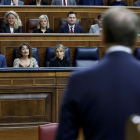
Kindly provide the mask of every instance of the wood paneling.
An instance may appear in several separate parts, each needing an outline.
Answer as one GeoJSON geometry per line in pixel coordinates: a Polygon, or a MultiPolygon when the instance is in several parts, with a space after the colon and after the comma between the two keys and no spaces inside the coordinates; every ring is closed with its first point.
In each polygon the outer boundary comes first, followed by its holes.
{"type": "Polygon", "coordinates": [[[52,92],[36,92],[35,90],[32,92],[23,92],[19,93],[11,92],[6,94],[0,93],[0,105],[1,103],[0,110],[0,123],[8,123],[6,122],[13,123],[21,123],[34,122],[32,123],[41,122],[52,122],[52,96],[52,92]]]}
{"type": "Polygon", "coordinates": [[[15,129],[4,129],[0,130],[0,139],[3,140],[38,140],[38,127],[34,128],[30,127],[30,128],[19,127],[15,129]]]}

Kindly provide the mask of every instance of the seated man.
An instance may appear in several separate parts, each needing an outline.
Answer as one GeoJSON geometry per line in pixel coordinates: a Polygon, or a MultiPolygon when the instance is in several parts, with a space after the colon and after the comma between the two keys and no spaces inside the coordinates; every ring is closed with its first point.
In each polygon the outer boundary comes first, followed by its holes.
{"type": "Polygon", "coordinates": [[[134,1],[134,6],[140,6],[140,0],[139,0],[135,2],[134,1]]]}
{"type": "Polygon", "coordinates": [[[74,12],[69,12],[67,16],[67,18],[68,24],[61,26],[58,33],[84,33],[84,31],[82,27],[80,26],[75,24],[76,20],[76,13],[74,12]]]}
{"type": "Polygon", "coordinates": [[[104,0],[79,0],[78,3],[78,5],[102,5],[100,6],[104,5],[104,0]]]}
{"type": "Polygon", "coordinates": [[[1,5],[24,5],[24,2],[19,0],[2,0],[0,4],[1,5]]]}
{"type": "Polygon", "coordinates": [[[100,32],[102,29],[102,18],[100,14],[98,17],[98,24],[92,25],[91,26],[90,31],[89,29],[89,33],[100,33],[100,32]]]}
{"type": "Polygon", "coordinates": [[[65,6],[70,5],[76,5],[76,1],[74,0],[52,0],[51,6],[52,5],[61,5],[65,6]]]}
{"type": "Polygon", "coordinates": [[[127,3],[123,2],[125,1],[119,0],[113,0],[115,1],[111,1],[109,4],[109,6],[128,6],[127,3]]]}
{"type": "Polygon", "coordinates": [[[8,67],[7,66],[5,56],[0,54],[0,68],[8,67]]]}

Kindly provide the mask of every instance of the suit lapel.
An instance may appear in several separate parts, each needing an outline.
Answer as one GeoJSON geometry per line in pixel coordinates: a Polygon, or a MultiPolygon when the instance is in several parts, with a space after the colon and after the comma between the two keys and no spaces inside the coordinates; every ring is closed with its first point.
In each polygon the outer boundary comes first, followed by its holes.
{"type": "Polygon", "coordinates": [[[6,24],[6,29],[7,33],[11,33],[9,25],[10,24],[6,24]]]}
{"type": "Polygon", "coordinates": [[[75,23],[74,32],[75,33],[77,33],[77,25],[75,23]]]}
{"type": "Polygon", "coordinates": [[[67,23],[66,26],[66,33],[69,33],[69,28],[67,23]]]}
{"type": "Polygon", "coordinates": [[[99,25],[98,24],[94,25],[96,26],[96,33],[100,33],[99,29],[99,25]]]}
{"type": "Polygon", "coordinates": [[[62,0],[59,0],[60,5],[62,5],[62,0]]]}

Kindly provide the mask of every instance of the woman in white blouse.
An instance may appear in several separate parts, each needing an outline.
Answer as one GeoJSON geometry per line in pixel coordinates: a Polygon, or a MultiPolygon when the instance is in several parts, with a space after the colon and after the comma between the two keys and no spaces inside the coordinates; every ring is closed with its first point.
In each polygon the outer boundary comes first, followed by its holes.
{"type": "Polygon", "coordinates": [[[34,67],[38,67],[38,64],[35,58],[32,57],[33,54],[31,46],[27,43],[22,43],[24,44],[21,44],[17,50],[17,57],[19,57],[15,59],[13,63],[13,67],[31,67],[29,68],[34,67]]]}
{"type": "Polygon", "coordinates": [[[5,14],[4,21],[6,24],[2,25],[1,28],[1,33],[22,33],[22,23],[20,19],[19,18],[18,14],[16,12],[12,11],[9,11],[5,14]]]}

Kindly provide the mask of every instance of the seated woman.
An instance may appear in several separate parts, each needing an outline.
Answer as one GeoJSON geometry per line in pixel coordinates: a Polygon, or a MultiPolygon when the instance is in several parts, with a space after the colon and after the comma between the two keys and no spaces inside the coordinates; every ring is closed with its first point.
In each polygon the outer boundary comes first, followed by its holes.
{"type": "Polygon", "coordinates": [[[49,28],[49,20],[47,15],[41,15],[39,18],[37,26],[36,30],[35,28],[32,33],[53,33],[53,29],[51,28],[49,28]]]}
{"type": "Polygon", "coordinates": [[[1,28],[1,33],[22,33],[22,23],[20,19],[19,18],[18,14],[16,12],[12,11],[9,11],[5,14],[4,21],[6,24],[2,25],[1,28]]]}
{"type": "Polygon", "coordinates": [[[38,5],[36,6],[44,5],[48,5],[47,1],[43,0],[34,0],[30,2],[29,1],[29,5],[38,5]]]}
{"type": "Polygon", "coordinates": [[[31,46],[27,43],[22,43],[24,44],[21,44],[17,50],[17,57],[19,57],[15,59],[13,63],[13,67],[31,67],[29,68],[34,67],[34,68],[38,67],[38,64],[35,58],[32,57],[33,54],[31,46]]]}
{"type": "Polygon", "coordinates": [[[62,44],[58,44],[55,48],[55,56],[56,54],[55,58],[50,59],[49,67],[71,67],[72,65],[69,57],[68,59],[65,55],[65,49],[63,45],[62,44]]]}
{"type": "Polygon", "coordinates": [[[126,3],[122,0],[115,0],[111,2],[110,1],[109,6],[128,6],[127,3],[126,3]]]}

